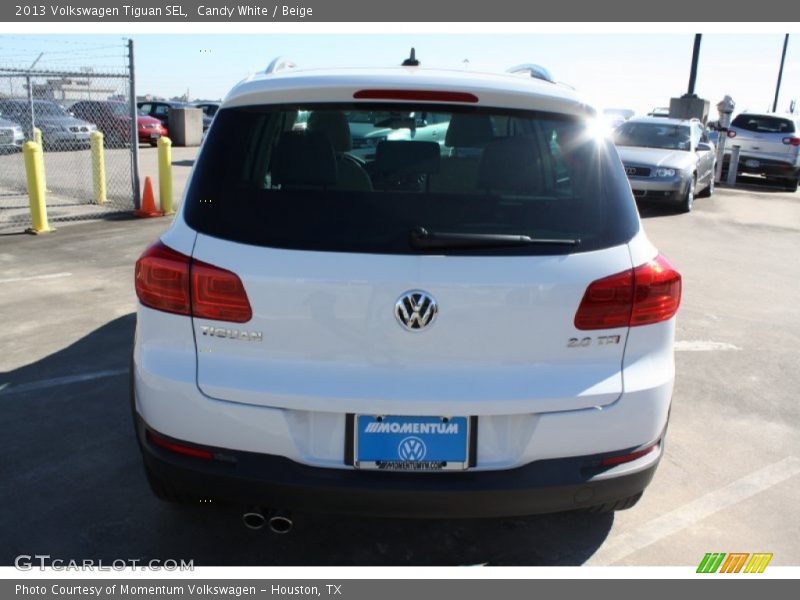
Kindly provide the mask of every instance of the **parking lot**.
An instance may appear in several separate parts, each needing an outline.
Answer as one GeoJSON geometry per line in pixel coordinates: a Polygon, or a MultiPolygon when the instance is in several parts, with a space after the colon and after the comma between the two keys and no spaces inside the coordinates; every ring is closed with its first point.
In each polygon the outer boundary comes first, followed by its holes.
{"type": "MultiPolygon", "coordinates": [[[[98,221],[64,225],[55,233],[42,236],[0,235],[0,312],[4,318],[4,351],[0,356],[0,396],[6,425],[0,494],[0,564],[9,565],[18,554],[45,554],[64,559],[169,558],[194,560],[196,565],[696,565],[706,552],[774,552],[773,566],[797,564],[800,554],[800,407],[797,402],[800,325],[797,257],[800,253],[800,195],[774,190],[754,179],[735,189],[719,189],[711,199],[697,199],[693,213],[683,214],[643,206],[644,224],[652,240],[681,270],[684,280],[683,305],[679,314],[676,349],[677,377],[665,457],[642,501],[632,510],[611,515],[562,514],[473,521],[413,521],[295,514],[295,530],[284,536],[243,528],[240,508],[210,504],[178,509],[155,500],[147,487],[131,424],[127,372],[136,315],[132,265],[144,247],[169,225],[167,219],[98,221]]],[[[175,157],[176,198],[192,163],[191,150],[175,157]]]]}

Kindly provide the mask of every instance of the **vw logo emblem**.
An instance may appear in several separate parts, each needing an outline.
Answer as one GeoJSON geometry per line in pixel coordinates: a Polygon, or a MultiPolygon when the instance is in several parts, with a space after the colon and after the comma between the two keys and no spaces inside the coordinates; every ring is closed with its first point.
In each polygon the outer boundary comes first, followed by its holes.
{"type": "Polygon", "coordinates": [[[405,437],[399,444],[398,449],[398,454],[401,460],[406,461],[419,461],[425,458],[427,451],[427,449],[425,444],[419,437],[405,437]]]}
{"type": "Polygon", "coordinates": [[[399,323],[408,331],[419,331],[429,326],[435,319],[438,313],[438,305],[435,299],[426,292],[419,290],[412,290],[403,294],[397,301],[395,305],[395,315],[399,323]]]}

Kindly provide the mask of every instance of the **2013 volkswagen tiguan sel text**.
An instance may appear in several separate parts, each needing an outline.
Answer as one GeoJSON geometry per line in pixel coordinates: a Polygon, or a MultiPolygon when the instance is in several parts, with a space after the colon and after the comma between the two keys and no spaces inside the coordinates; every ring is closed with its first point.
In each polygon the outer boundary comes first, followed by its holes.
{"type": "Polygon", "coordinates": [[[593,112],[570,88],[531,76],[464,73],[402,67],[382,70],[285,70],[248,77],[229,93],[200,152],[180,210],[171,228],[138,259],[134,278],[139,301],[132,374],[134,415],[148,479],[156,496],[173,501],[213,498],[273,509],[396,516],[461,517],[516,515],[575,509],[607,511],[632,507],[650,481],[663,451],[674,377],[673,341],[682,277],[645,237],[621,162],[612,143],[594,134],[593,112]],[[380,126],[408,134],[378,142],[372,161],[353,156],[350,124],[377,112],[386,115],[380,126]],[[422,134],[426,123],[448,123],[443,144],[422,134]],[[310,113],[305,129],[293,126],[304,110],[310,113]]]}

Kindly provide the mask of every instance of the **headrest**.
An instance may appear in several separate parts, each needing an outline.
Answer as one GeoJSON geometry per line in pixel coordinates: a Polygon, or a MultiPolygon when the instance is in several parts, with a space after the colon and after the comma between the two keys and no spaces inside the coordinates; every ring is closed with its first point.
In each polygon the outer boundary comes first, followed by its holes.
{"type": "Polygon", "coordinates": [[[481,114],[453,114],[446,133],[445,140],[445,145],[449,147],[455,147],[468,148],[481,147],[494,139],[494,129],[490,116],[481,114]]]}
{"type": "Polygon", "coordinates": [[[331,143],[326,135],[316,132],[297,132],[293,131],[282,134],[274,151],[271,163],[272,182],[276,184],[289,185],[320,186],[333,185],[337,183],[337,169],[336,156],[331,143]]]}
{"type": "Polygon", "coordinates": [[[525,136],[514,136],[516,137],[503,138],[487,144],[483,151],[478,174],[478,189],[501,191],[523,194],[538,193],[542,187],[539,175],[541,171],[540,158],[536,142],[533,138],[525,136]]]}
{"type": "Polygon", "coordinates": [[[374,166],[375,170],[381,173],[397,173],[430,174],[438,173],[440,169],[440,145],[434,142],[398,141],[382,141],[377,146],[374,166]]]}
{"type": "Polygon", "coordinates": [[[326,133],[336,152],[346,152],[352,149],[352,138],[348,120],[344,112],[338,111],[312,111],[308,118],[307,125],[307,131],[326,133]]]}

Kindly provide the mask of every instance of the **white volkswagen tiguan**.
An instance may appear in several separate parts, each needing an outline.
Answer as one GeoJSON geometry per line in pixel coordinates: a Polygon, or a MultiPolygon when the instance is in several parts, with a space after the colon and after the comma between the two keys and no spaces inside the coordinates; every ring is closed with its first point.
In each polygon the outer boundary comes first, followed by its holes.
{"type": "Polygon", "coordinates": [[[394,516],[461,517],[517,515],[576,509],[607,511],[632,507],[650,481],[663,451],[674,377],[673,341],[682,277],[645,237],[622,165],[611,142],[594,134],[593,112],[570,88],[534,77],[399,68],[380,70],[281,71],[249,77],[229,92],[205,141],[174,224],[136,263],[135,281],[139,304],[131,380],[134,416],[148,480],[156,496],[174,502],[213,498],[266,508],[394,516]],[[371,120],[378,128],[409,131],[377,142],[371,161],[353,155],[350,122],[371,120]],[[306,127],[293,126],[302,111],[309,111],[306,127]],[[424,131],[433,122],[440,135],[424,131]]]}

